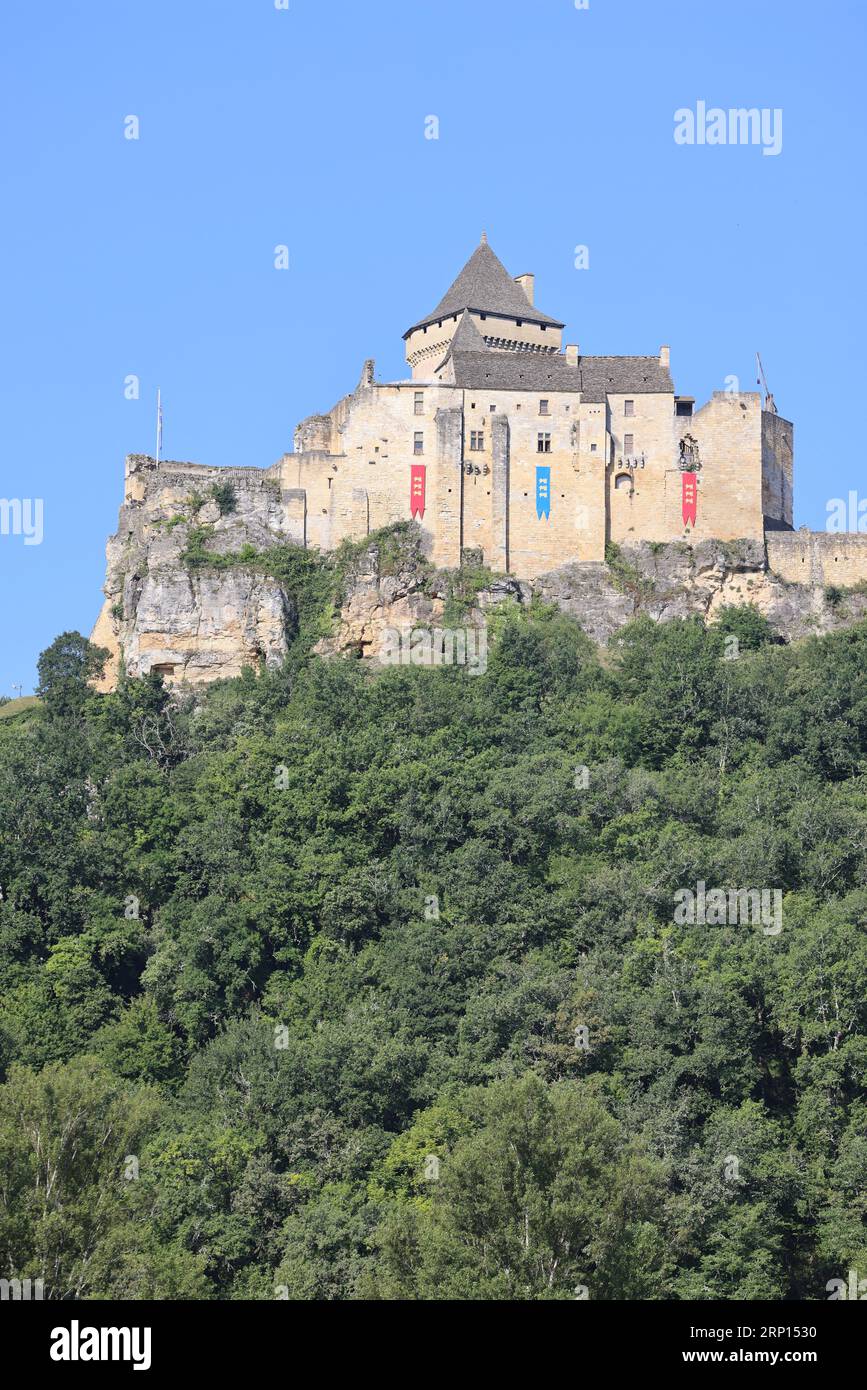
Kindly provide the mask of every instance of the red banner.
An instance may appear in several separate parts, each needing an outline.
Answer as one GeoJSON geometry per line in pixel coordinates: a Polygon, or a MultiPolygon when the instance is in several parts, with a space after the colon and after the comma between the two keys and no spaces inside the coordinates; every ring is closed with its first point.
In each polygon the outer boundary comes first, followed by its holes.
{"type": "Polygon", "coordinates": [[[682,472],[682,513],[684,524],[695,526],[697,515],[697,475],[693,472],[682,472]]]}
{"type": "Polygon", "coordinates": [[[418,515],[423,517],[425,508],[425,476],[426,470],[425,465],[412,464],[411,469],[411,515],[414,519],[418,515]]]}

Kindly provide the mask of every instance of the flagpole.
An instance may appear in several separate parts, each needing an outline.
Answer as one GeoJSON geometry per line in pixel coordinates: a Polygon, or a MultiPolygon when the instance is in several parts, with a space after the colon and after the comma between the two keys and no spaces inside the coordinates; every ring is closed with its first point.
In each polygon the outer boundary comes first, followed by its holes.
{"type": "Polygon", "coordinates": [[[157,412],[156,435],[156,449],[155,460],[158,466],[160,457],[161,435],[162,431],[161,408],[161,395],[160,388],[158,388],[157,395],[157,412]]]}

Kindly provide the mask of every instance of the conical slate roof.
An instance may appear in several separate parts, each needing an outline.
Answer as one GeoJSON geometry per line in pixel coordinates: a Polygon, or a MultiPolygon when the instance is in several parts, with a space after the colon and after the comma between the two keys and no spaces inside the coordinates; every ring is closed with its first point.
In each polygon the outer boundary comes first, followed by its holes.
{"type": "Polygon", "coordinates": [[[464,310],[461,314],[457,328],[442,360],[435,370],[439,370],[455,353],[484,353],[488,351],[484,340],[468,310],[464,310]]]}
{"type": "Polygon", "coordinates": [[[484,239],[473,253],[449,289],[434,310],[406,331],[405,338],[418,328],[459,313],[465,309],[563,328],[563,323],[543,313],[530,303],[523,290],[510,275],[484,239]]]}
{"type": "Polygon", "coordinates": [[[449,349],[450,352],[463,351],[486,351],[485,342],[468,310],[464,310],[461,314],[457,329],[451,341],[449,349]]]}

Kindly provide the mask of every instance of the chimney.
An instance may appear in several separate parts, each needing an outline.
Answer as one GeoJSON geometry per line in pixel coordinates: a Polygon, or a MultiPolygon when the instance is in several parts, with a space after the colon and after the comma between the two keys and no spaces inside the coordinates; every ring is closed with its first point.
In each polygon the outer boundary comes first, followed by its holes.
{"type": "Polygon", "coordinates": [[[659,363],[660,367],[667,369],[670,367],[670,349],[668,345],[664,345],[660,347],[659,356],[659,363]]]}
{"type": "Polygon", "coordinates": [[[530,304],[533,305],[534,301],[534,274],[530,273],[526,273],[515,277],[515,281],[523,290],[530,304]]]}
{"type": "Polygon", "coordinates": [[[565,346],[565,356],[567,365],[571,367],[577,368],[579,359],[579,346],[575,344],[565,346]]]}

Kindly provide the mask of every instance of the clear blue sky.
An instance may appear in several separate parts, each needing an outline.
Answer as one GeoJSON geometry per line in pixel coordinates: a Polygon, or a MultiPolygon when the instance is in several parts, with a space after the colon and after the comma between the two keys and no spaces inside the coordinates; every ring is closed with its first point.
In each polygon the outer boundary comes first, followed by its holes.
{"type": "Polygon", "coordinates": [[[595,0],[582,12],[569,0],[330,0],[290,0],[286,12],[267,0],[91,0],[38,5],[20,0],[4,9],[2,68],[2,497],[44,498],[44,541],[37,547],[0,535],[0,693],[32,687],[38,653],[66,628],[88,632],[100,607],[106,537],[115,529],[126,452],[153,452],[155,390],[164,391],[166,456],[212,464],[267,466],[290,446],[295,423],[351,390],[368,355],[382,377],[404,377],[401,333],[436,302],[487,228],[492,247],[513,273],[534,271],[539,306],[567,321],[566,339],[593,353],[648,353],[669,342],[677,390],[703,399],[734,373],[751,390],[758,346],[780,410],[796,423],[796,524],[824,527],[826,499],[866,485],[850,405],[860,411],[865,376],[864,293],[865,11],[863,0],[595,0]],[[783,108],[783,151],[769,158],[756,147],[680,147],[673,140],[673,111],[702,99],[710,105],[783,108]],[[124,399],[124,378],[134,372],[142,382],[139,402],[124,399]],[[575,244],[590,246],[590,271],[573,268],[575,244]],[[290,271],[273,269],[273,248],[290,246],[290,271]],[[140,140],[124,140],[124,117],[140,118],[140,140]],[[440,120],[440,140],[424,139],[425,116],[440,120]]]}

